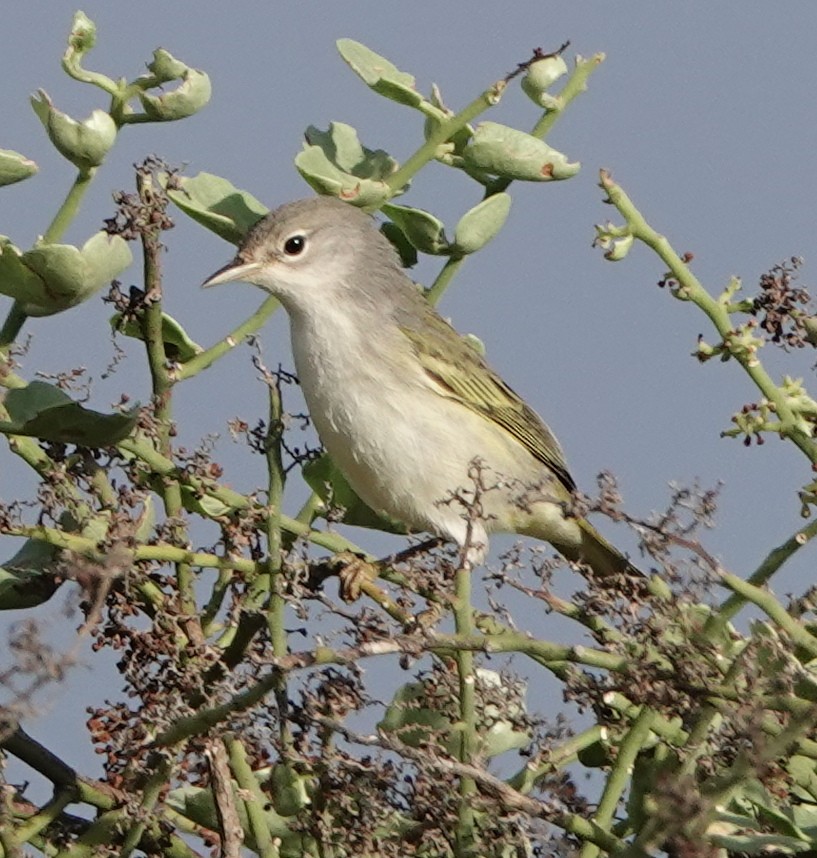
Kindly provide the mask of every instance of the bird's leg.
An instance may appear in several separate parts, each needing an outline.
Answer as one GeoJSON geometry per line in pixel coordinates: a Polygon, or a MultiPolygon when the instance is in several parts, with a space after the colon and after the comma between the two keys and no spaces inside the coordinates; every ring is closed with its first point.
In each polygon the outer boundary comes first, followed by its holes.
{"type": "MultiPolygon", "coordinates": [[[[312,583],[316,586],[322,583],[329,576],[336,575],[340,583],[340,596],[346,602],[350,603],[358,600],[363,592],[368,589],[381,574],[384,569],[410,560],[415,556],[422,554],[440,545],[443,541],[438,538],[433,538],[411,546],[402,551],[379,560],[374,560],[360,554],[350,551],[339,552],[313,568],[312,583]]],[[[377,593],[370,593],[377,602],[377,593]]]]}

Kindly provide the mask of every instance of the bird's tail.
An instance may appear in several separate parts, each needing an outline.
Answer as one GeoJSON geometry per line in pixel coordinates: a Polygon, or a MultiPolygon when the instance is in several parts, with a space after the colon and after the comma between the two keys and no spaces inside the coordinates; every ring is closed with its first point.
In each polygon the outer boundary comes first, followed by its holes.
{"type": "Polygon", "coordinates": [[[582,539],[580,543],[560,544],[553,542],[554,546],[568,559],[574,562],[584,563],[591,567],[595,574],[601,578],[623,575],[644,578],[643,573],[631,563],[629,559],[604,538],[586,519],[577,519],[582,539]]]}

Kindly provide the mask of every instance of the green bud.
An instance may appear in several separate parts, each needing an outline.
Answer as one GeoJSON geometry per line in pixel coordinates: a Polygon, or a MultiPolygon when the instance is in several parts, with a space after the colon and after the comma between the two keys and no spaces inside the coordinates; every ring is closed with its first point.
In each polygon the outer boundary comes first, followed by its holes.
{"type": "Polygon", "coordinates": [[[421,209],[389,203],[382,206],[382,211],[399,227],[413,247],[424,253],[436,255],[447,252],[449,248],[445,235],[443,222],[430,213],[421,209]]]}
{"type": "Polygon", "coordinates": [[[455,229],[453,250],[461,254],[469,254],[478,251],[497,235],[507,219],[511,204],[511,197],[505,193],[498,193],[487,198],[464,214],[458,223],[455,229]]]}
{"type": "Polygon", "coordinates": [[[0,186],[10,185],[25,179],[33,175],[38,171],[38,167],[35,162],[16,152],[11,150],[0,149],[0,186]]]}
{"type": "MultiPolygon", "coordinates": [[[[146,114],[152,121],[173,121],[185,118],[194,114],[203,108],[209,102],[212,91],[209,75],[199,70],[186,67],[181,76],[175,75],[168,80],[180,79],[181,83],[177,88],[157,96],[140,91],[139,98],[146,114]]],[[[154,62],[149,68],[155,67],[163,74],[169,74],[178,62],[169,53],[156,51],[154,55],[154,62]],[[157,57],[161,52],[163,57],[157,57]]]]}
{"type": "Polygon", "coordinates": [[[547,92],[553,83],[569,71],[566,63],[561,55],[552,55],[530,64],[521,82],[522,89],[537,105],[548,108],[552,108],[557,100],[547,92]]]}
{"type": "Polygon", "coordinates": [[[96,40],[96,27],[93,21],[82,11],[77,11],[74,16],[68,42],[68,48],[66,54],[66,58],[68,54],[81,56],[89,51],[95,46],[96,40]]]}
{"type": "Polygon", "coordinates": [[[80,169],[85,172],[100,165],[115,141],[117,130],[116,124],[109,114],[99,109],[93,111],[86,121],[79,122],[54,107],[48,95],[43,90],[39,90],[31,99],[32,106],[40,119],[56,149],[67,159],[80,169]]]}
{"type": "Polygon", "coordinates": [[[483,341],[473,333],[467,333],[462,336],[462,338],[466,343],[470,347],[481,357],[486,357],[486,348],[483,341]]]}
{"type": "Polygon", "coordinates": [[[620,261],[626,257],[634,242],[634,237],[631,233],[619,238],[611,239],[609,247],[604,254],[605,259],[612,261],[620,261]]]}
{"type": "Polygon", "coordinates": [[[817,347],[817,316],[804,316],[801,320],[802,327],[803,327],[805,340],[812,346],[817,347]]]}
{"type": "Polygon", "coordinates": [[[472,140],[464,149],[463,158],[466,165],[475,170],[500,177],[514,180],[545,181],[570,178],[580,170],[579,162],[569,162],[563,154],[553,149],[540,139],[511,127],[492,122],[484,122],[476,127],[472,140]]]}

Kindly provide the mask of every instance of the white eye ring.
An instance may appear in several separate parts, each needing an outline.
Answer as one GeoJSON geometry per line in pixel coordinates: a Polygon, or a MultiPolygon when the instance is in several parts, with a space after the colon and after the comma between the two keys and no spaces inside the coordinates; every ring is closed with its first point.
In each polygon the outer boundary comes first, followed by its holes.
{"type": "Polygon", "coordinates": [[[283,246],[284,253],[288,256],[295,257],[301,254],[306,247],[306,237],[302,234],[298,233],[287,238],[284,243],[283,246]]]}

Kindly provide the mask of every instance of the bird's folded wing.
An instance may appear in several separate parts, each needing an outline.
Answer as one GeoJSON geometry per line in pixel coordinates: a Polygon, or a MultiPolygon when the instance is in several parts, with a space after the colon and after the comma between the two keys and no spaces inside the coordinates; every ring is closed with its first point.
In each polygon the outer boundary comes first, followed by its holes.
{"type": "Polygon", "coordinates": [[[429,308],[430,312],[425,316],[422,334],[410,327],[401,324],[401,331],[409,340],[428,377],[435,383],[441,395],[454,399],[504,429],[550,470],[569,491],[575,490],[575,484],[569,472],[561,447],[552,432],[536,413],[485,363],[475,349],[441,318],[429,308]]]}

